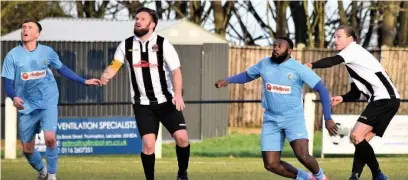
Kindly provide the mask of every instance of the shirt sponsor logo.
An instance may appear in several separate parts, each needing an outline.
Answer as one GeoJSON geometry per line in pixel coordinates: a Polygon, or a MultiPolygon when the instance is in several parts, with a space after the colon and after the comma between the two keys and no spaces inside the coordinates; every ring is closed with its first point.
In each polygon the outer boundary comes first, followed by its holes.
{"type": "Polygon", "coordinates": [[[42,70],[40,71],[24,72],[21,73],[21,79],[25,81],[28,80],[40,79],[46,76],[46,70],[42,70]]]}
{"type": "Polygon", "coordinates": [[[282,94],[290,94],[291,92],[291,86],[275,85],[277,84],[266,83],[266,89],[268,92],[272,92],[282,94]]]}
{"type": "Polygon", "coordinates": [[[152,64],[144,60],[142,60],[138,63],[133,65],[133,67],[142,68],[153,68],[159,66],[156,64],[152,64]]]}

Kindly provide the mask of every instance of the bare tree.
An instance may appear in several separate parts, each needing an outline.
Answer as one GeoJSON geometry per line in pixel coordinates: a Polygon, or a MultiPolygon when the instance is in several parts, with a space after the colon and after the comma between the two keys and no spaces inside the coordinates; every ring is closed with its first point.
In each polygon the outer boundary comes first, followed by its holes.
{"type": "MultiPolygon", "coordinates": [[[[272,39],[277,36],[276,35],[276,34],[268,24],[264,22],[264,21],[261,17],[257,12],[252,4],[252,2],[250,1],[244,1],[246,8],[252,15],[261,27],[261,28],[264,32],[264,33],[268,35],[270,37],[266,37],[272,39]]],[[[261,38],[263,37],[258,37],[261,38]]]]}
{"type": "Polygon", "coordinates": [[[349,19],[352,28],[356,30],[357,32],[360,29],[358,25],[358,17],[357,19],[358,8],[357,1],[352,1],[352,7],[351,11],[350,20],[349,19]]]}
{"type": "Polygon", "coordinates": [[[364,41],[362,46],[366,48],[368,47],[371,40],[371,39],[376,22],[378,18],[377,13],[377,9],[373,7],[376,7],[378,3],[376,2],[371,2],[371,4],[369,8],[370,14],[370,22],[368,30],[366,34],[365,33],[364,41]]]}
{"type": "Polygon", "coordinates": [[[287,36],[287,24],[286,11],[289,4],[289,1],[275,1],[276,13],[277,20],[276,25],[277,30],[276,28],[277,33],[276,33],[278,37],[283,37],[287,36]]]}
{"type": "Polygon", "coordinates": [[[380,43],[378,44],[382,45],[393,46],[396,34],[396,24],[397,16],[399,9],[399,3],[401,2],[391,1],[388,1],[384,2],[380,2],[382,6],[380,7],[384,8],[383,20],[381,26],[380,31],[381,36],[379,37],[380,39],[380,43]]]}
{"type": "Polygon", "coordinates": [[[98,1],[76,1],[75,4],[76,2],[77,13],[78,17],[91,18],[103,18],[105,15],[109,2],[110,1],[102,1],[102,3],[100,6],[98,1]]]}
{"type": "Polygon", "coordinates": [[[39,20],[43,19],[47,17],[62,17],[67,16],[59,5],[59,1],[53,2],[41,1],[37,2],[29,1],[1,1],[1,34],[5,34],[17,29],[20,28],[22,22],[27,19],[32,18],[39,20]],[[42,8],[46,6],[48,8],[42,8]]]}
{"type": "Polygon", "coordinates": [[[347,17],[345,9],[344,11],[343,1],[337,1],[338,3],[338,10],[340,22],[340,25],[345,25],[349,24],[347,22],[347,17]]]}
{"type": "Polygon", "coordinates": [[[321,48],[325,47],[325,28],[324,30],[325,25],[324,20],[325,22],[325,15],[324,10],[325,2],[323,1],[316,1],[314,2],[315,16],[314,21],[313,23],[315,27],[315,43],[317,47],[321,48]]]}
{"type": "Polygon", "coordinates": [[[223,37],[225,37],[226,31],[226,29],[228,25],[229,20],[232,14],[232,8],[234,8],[234,2],[232,1],[228,1],[223,5],[222,6],[221,1],[212,1],[211,3],[212,5],[214,17],[214,20],[215,32],[223,37]]]}
{"type": "Polygon", "coordinates": [[[307,0],[304,0],[303,3],[304,8],[305,12],[306,23],[308,39],[308,47],[313,48],[314,48],[313,36],[313,32],[312,29],[314,29],[317,24],[317,21],[314,21],[313,25],[312,23],[311,25],[310,18],[308,11],[308,7],[307,0]]]}
{"type": "Polygon", "coordinates": [[[160,1],[155,1],[155,5],[157,14],[158,14],[158,18],[161,19],[163,18],[163,12],[165,11],[162,6],[162,2],[159,0],[160,1]]]}
{"type": "Polygon", "coordinates": [[[144,4],[139,1],[121,1],[120,3],[126,8],[128,9],[129,14],[129,18],[131,19],[135,19],[136,13],[136,11],[140,8],[144,6],[144,4]]]}
{"type": "Polygon", "coordinates": [[[300,43],[306,44],[307,36],[306,17],[306,13],[304,8],[303,5],[304,2],[302,1],[291,1],[289,4],[291,10],[292,18],[294,22],[295,28],[295,41],[297,44],[300,43]]]}
{"type": "Polygon", "coordinates": [[[408,1],[405,1],[401,3],[401,10],[399,16],[398,37],[398,44],[399,46],[408,47],[408,1]]]}

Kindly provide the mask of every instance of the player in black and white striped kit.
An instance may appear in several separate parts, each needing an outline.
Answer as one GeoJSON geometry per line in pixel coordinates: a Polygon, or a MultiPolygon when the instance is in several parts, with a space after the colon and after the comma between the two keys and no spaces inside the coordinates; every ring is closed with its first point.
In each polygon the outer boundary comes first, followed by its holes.
{"type": "Polygon", "coordinates": [[[334,106],[342,102],[358,100],[361,94],[365,96],[369,103],[357,121],[350,136],[351,142],[355,145],[355,149],[352,173],[350,180],[354,180],[359,179],[365,164],[367,164],[371,170],[372,174],[374,180],[381,180],[388,179],[381,171],[373,149],[368,142],[375,136],[382,137],[388,125],[399,109],[400,101],[400,96],[395,86],[381,64],[375,57],[356,42],[357,38],[355,31],[350,26],[342,25],[335,31],[335,48],[340,51],[336,56],[321,59],[313,63],[307,62],[306,65],[312,68],[327,68],[339,64],[344,63],[349,75],[351,83],[351,91],[344,95],[332,97],[332,105],[334,106]]]}
{"type": "Polygon", "coordinates": [[[141,158],[144,169],[145,176],[147,180],[154,180],[155,153],[155,144],[160,121],[176,141],[176,151],[179,169],[177,177],[180,180],[188,180],[187,171],[190,153],[190,148],[185,120],[181,111],[185,108],[184,102],[182,96],[182,76],[180,68],[180,63],[178,55],[172,44],[166,39],[158,35],[154,31],[158,21],[158,17],[155,11],[147,8],[139,8],[136,13],[136,21],[134,29],[135,36],[130,37],[120,43],[116,51],[111,65],[107,67],[101,77],[102,83],[106,85],[109,81],[118,71],[123,64],[126,64],[129,73],[131,88],[131,94],[134,112],[136,118],[137,124],[143,143],[141,158]]]}

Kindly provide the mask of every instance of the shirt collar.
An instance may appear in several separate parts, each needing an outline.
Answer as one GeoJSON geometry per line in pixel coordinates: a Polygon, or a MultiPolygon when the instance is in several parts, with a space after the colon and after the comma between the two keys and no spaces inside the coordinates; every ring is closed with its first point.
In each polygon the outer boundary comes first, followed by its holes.
{"type": "MultiPolygon", "coordinates": [[[[146,41],[150,41],[154,39],[156,37],[156,33],[154,31],[151,35],[146,41]]],[[[139,37],[135,36],[134,35],[134,40],[141,42],[143,42],[143,39],[142,41],[139,37]]]]}

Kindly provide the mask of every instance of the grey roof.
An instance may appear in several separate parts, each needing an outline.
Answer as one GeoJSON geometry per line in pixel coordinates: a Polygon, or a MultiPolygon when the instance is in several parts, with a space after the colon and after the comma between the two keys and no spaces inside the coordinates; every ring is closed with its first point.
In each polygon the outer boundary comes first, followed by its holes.
{"type": "MultiPolygon", "coordinates": [[[[89,18],[76,19],[74,18],[47,18],[38,22],[42,25],[43,29],[38,40],[41,41],[74,41],[87,42],[91,41],[100,42],[114,42],[121,41],[126,38],[133,35],[133,29],[135,21],[133,20],[124,21],[116,20],[99,19],[89,18]]],[[[12,32],[1,37],[1,41],[17,41],[21,40],[20,33],[20,29],[19,29],[12,32]]],[[[171,27],[183,20],[173,21],[159,21],[156,31],[160,32],[160,31],[171,27]]]]}

